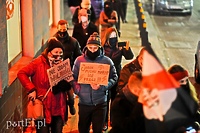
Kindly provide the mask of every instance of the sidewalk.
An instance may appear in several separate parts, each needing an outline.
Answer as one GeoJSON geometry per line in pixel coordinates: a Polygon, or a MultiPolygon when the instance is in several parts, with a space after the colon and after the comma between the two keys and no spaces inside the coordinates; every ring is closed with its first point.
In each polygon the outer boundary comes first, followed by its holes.
{"type": "MultiPolygon", "coordinates": [[[[129,0],[127,15],[127,19],[128,23],[121,23],[121,35],[120,39],[125,41],[126,40],[130,41],[130,46],[135,55],[134,58],[137,56],[139,51],[141,47],[141,40],[139,36],[139,32],[138,28],[137,17],[135,11],[133,0],[129,0]]],[[[75,102],[76,114],[73,116],[69,114],[68,121],[66,125],[65,125],[63,129],[63,133],[78,133],[78,98],[76,98],[75,102]]],[[[68,8],[66,9],[65,10],[65,19],[68,20],[69,24],[70,24],[70,28],[72,27],[71,22],[71,15],[68,7],[65,4],[65,8],[68,8]]],[[[127,60],[123,59],[122,63],[122,67],[123,66],[133,60],[127,60]]],[[[106,131],[108,132],[111,127],[108,127],[110,128],[106,131]]]]}

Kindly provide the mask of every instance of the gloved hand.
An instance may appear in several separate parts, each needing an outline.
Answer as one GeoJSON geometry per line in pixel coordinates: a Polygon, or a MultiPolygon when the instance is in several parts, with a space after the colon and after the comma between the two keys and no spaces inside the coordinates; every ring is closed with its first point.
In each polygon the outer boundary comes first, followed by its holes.
{"type": "Polygon", "coordinates": [[[58,82],[58,84],[52,87],[52,92],[55,94],[62,92],[63,92],[67,91],[71,89],[71,87],[70,83],[65,80],[60,80],[62,81],[58,82]]]}
{"type": "Polygon", "coordinates": [[[32,92],[28,94],[28,99],[34,101],[35,101],[36,97],[36,91],[35,90],[33,91],[32,92]]]}

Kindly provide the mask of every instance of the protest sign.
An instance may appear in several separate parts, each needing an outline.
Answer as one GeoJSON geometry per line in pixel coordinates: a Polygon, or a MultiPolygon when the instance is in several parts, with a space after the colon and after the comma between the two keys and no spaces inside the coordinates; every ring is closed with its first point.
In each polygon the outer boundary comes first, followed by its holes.
{"type": "Polygon", "coordinates": [[[56,85],[59,81],[63,80],[63,79],[69,82],[72,80],[73,80],[73,74],[71,70],[70,63],[69,59],[67,59],[57,65],[54,66],[47,70],[47,72],[50,84],[51,87],[56,85]]]}
{"type": "Polygon", "coordinates": [[[78,83],[87,84],[95,84],[104,85],[108,85],[108,79],[110,67],[111,66],[107,64],[93,63],[88,63],[82,62],[80,65],[80,67],[78,79],[78,83]]]}

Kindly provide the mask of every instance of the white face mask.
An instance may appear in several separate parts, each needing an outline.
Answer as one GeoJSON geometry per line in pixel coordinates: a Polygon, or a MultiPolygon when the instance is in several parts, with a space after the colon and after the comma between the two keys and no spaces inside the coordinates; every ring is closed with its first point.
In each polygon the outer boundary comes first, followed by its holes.
{"type": "Polygon", "coordinates": [[[89,20],[88,19],[86,16],[85,16],[81,16],[81,22],[83,23],[89,20]]]}

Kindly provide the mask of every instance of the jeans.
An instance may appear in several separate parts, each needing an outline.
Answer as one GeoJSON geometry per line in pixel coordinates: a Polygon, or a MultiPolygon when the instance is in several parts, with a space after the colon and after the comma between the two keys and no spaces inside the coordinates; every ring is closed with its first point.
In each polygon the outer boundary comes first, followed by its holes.
{"type": "Polygon", "coordinates": [[[95,106],[96,105],[91,106],[83,105],[79,104],[79,117],[78,128],[80,133],[89,133],[91,122],[92,124],[93,133],[102,133],[103,126],[105,119],[107,107],[107,102],[104,103],[100,104],[99,104],[95,106]]]}

